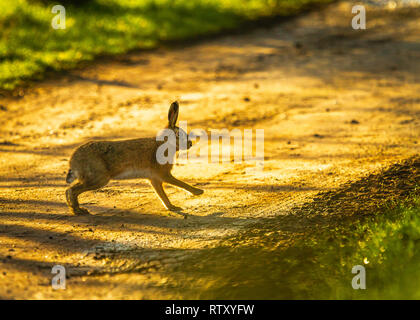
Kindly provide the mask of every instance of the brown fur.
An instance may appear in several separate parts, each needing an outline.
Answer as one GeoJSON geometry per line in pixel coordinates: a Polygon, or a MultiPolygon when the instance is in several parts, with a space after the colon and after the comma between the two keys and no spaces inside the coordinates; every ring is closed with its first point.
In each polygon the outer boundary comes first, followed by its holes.
{"type": "MultiPolygon", "coordinates": [[[[66,190],[66,199],[71,211],[75,214],[90,214],[87,210],[79,206],[78,197],[81,193],[91,190],[96,190],[106,185],[111,179],[126,178],[142,178],[150,180],[151,184],[167,209],[172,210],[180,210],[181,208],[172,205],[169,200],[162,187],[162,183],[168,183],[184,189],[195,195],[203,194],[203,190],[191,186],[173,177],[171,173],[172,164],[159,164],[156,159],[156,150],[162,142],[156,141],[156,138],[142,138],[122,141],[106,141],[90,142],[83,145],[76,149],[70,160],[70,169],[66,180],[70,182],[76,178],[79,180],[76,183],[66,190]]],[[[174,126],[177,120],[179,108],[178,103],[174,101],[171,105],[168,116],[169,123],[167,128],[172,129],[176,134],[180,128],[174,126]]],[[[177,150],[179,150],[179,138],[177,133],[177,150]]],[[[188,140],[188,149],[192,144],[188,140]]]]}

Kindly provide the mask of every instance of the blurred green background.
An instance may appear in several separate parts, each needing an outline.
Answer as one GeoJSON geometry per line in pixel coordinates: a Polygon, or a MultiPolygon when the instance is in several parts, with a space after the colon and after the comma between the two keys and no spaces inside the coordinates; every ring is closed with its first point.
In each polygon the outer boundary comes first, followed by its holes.
{"type": "Polygon", "coordinates": [[[0,89],[10,90],[22,84],[26,79],[41,79],[46,71],[54,71],[73,68],[81,61],[88,61],[100,55],[120,54],[133,49],[143,49],[156,47],[161,41],[187,39],[212,34],[241,27],[245,22],[276,16],[288,16],[296,14],[314,4],[331,2],[331,0],[91,0],[87,1],[73,0],[63,0],[59,2],[43,0],[0,0],[0,89]],[[51,12],[52,6],[60,4],[66,8],[66,29],[52,29],[51,22],[56,13],[51,12]]]}

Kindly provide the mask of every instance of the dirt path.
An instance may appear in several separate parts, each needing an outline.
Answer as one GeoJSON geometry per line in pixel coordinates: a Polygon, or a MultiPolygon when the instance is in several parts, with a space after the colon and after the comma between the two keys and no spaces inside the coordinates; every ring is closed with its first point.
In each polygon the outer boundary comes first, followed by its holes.
{"type": "Polygon", "coordinates": [[[330,191],[420,152],[420,11],[412,9],[387,11],[368,9],[366,31],[351,30],[351,5],[342,3],[274,27],[239,36],[231,36],[181,49],[163,49],[147,53],[131,54],[112,62],[102,63],[53,81],[43,83],[14,99],[0,99],[0,298],[163,298],[169,296],[159,288],[166,281],[159,273],[156,263],[171,264],[184,259],[200,249],[216,246],[222,238],[264,218],[289,214],[291,208],[303,204],[320,192],[330,191]],[[174,176],[206,189],[204,195],[196,198],[174,188],[165,188],[172,202],[183,207],[188,218],[164,210],[150,187],[143,181],[130,180],[113,182],[101,190],[83,195],[80,202],[92,212],[92,217],[71,217],[65,204],[65,174],[72,149],[90,139],[121,139],[152,135],[165,123],[168,104],[175,99],[181,101],[180,120],[187,120],[189,128],[218,129],[265,129],[265,159],[263,172],[249,172],[246,164],[193,164],[175,166],[174,176]],[[69,277],[66,290],[53,291],[51,287],[51,267],[57,264],[66,266],[69,277]],[[108,254],[113,252],[126,253],[125,259],[111,259],[108,254]]]}

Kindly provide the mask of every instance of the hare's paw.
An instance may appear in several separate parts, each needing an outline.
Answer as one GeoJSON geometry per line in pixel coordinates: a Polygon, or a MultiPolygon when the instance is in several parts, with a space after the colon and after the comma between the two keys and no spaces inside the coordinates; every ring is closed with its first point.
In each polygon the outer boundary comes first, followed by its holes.
{"type": "Polygon", "coordinates": [[[167,208],[167,209],[171,211],[177,212],[182,211],[182,208],[177,206],[172,205],[167,208]]]}
{"type": "Polygon", "coordinates": [[[193,192],[192,191],[193,195],[200,195],[204,193],[204,190],[196,188],[195,188],[193,192]]]}
{"type": "Polygon", "coordinates": [[[75,215],[90,215],[89,211],[87,209],[83,208],[78,207],[80,208],[74,209],[72,210],[75,215]]]}

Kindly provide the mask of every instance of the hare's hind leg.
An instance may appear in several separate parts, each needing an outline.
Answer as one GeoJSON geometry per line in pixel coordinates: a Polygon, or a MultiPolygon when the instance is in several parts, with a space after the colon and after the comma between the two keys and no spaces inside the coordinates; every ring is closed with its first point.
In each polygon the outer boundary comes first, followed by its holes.
{"type": "MultiPolygon", "coordinates": [[[[66,197],[67,203],[72,213],[76,215],[84,215],[89,214],[88,210],[79,206],[78,197],[81,194],[87,191],[96,190],[104,186],[109,182],[110,178],[105,170],[89,170],[90,174],[89,176],[83,176],[79,177],[79,182],[78,182],[66,190],[66,197]]],[[[96,166],[95,169],[98,169],[102,166],[96,166]]],[[[94,167],[92,166],[88,169],[93,169],[94,167]]]]}
{"type": "Polygon", "coordinates": [[[200,195],[204,192],[203,190],[192,186],[184,182],[177,179],[170,174],[167,174],[163,179],[164,182],[177,186],[188,191],[194,195],[200,195]]]}
{"type": "Polygon", "coordinates": [[[79,182],[74,185],[66,190],[66,200],[71,212],[76,215],[87,215],[89,214],[88,210],[79,206],[78,197],[80,194],[84,192],[90,190],[86,188],[86,186],[82,183],[79,182]]]}
{"type": "Polygon", "coordinates": [[[89,211],[87,209],[79,207],[78,196],[84,192],[98,189],[104,186],[108,183],[109,179],[104,179],[91,184],[87,184],[79,182],[74,185],[66,190],[66,199],[72,213],[76,215],[88,215],[89,211]]]}

